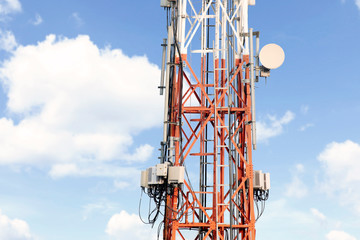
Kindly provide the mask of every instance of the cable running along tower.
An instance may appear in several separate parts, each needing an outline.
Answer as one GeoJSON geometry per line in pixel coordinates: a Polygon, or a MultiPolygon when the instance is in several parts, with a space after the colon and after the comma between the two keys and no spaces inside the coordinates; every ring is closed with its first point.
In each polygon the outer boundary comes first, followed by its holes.
{"type": "Polygon", "coordinates": [[[274,44],[269,44],[259,51],[259,33],[248,27],[248,7],[255,4],[255,0],[161,0],[161,6],[165,8],[167,15],[167,37],[163,43],[163,62],[159,94],[164,95],[164,131],[161,146],[160,163],[142,172],[141,186],[154,203],[147,220],[152,225],[159,218],[163,218],[159,226],[164,228],[161,233],[164,240],[187,239],[204,239],[225,240],[230,239],[255,240],[255,222],[262,213],[265,200],[267,200],[270,186],[270,175],[253,170],[252,151],[256,149],[255,92],[255,84],[260,78],[269,76],[270,69],[279,67],[284,60],[284,54],[281,48],[274,44]]]}

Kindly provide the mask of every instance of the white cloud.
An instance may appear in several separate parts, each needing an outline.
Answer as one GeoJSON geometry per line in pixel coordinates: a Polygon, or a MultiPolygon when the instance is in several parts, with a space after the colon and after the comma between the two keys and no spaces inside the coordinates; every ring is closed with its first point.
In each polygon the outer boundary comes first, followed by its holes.
{"type": "Polygon", "coordinates": [[[325,222],[327,218],[326,217],[326,216],[317,209],[313,208],[310,209],[310,210],[313,216],[320,220],[321,222],[325,222]]]}
{"type": "Polygon", "coordinates": [[[307,105],[302,105],[300,109],[301,113],[305,115],[307,114],[309,110],[309,106],[307,105]]]}
{"type": "Polygon", "coordinates": [[[305,168],[303,164],[296,164],[295,167],[297,172],[299,173],[303,173],[305,170],[305,168]]]}
{"type": "Polygon", "coordinates": [[[264,141],[268,140],[268,139],[279,135],[283,133],[283,126],[289,123],[295,118],[295,114],[290,111],[287,111],[284,115],[284,116],[279,119],[276,116],[270,115],[267,116],[267,121],[258,121],[257,124],[257,137],[258,141],[264,141]]]}
{"type": "Polygon", "coordinates": [[[334,194],[339,197],[340,203],[352,206],[360,215],[360,174],[359,176],[360,168],[360,145],[352,141],[348,140],[341,143],[335,142],[328,144],[324,150],[319,154],[318,159],[322,164],[324,172],[324,178],[321,183],[321,186],[329,193],[334,194]]]}
{"type": "Polygon", "coordinates": [[[144,240],[156,240],[156,234],[151,230],[149,225],[142,223],[138,215],[130,214],[125,211],[121,211],[120,213],[112,216],[109,221],[106,228],[106,233],[114,239],[119,240],[133,239],[144,240]]]}
{"type": "Polygon", "coordinates": [[[21,2],[20,4],[19,0],[4,0],[0,1],[0,13],[1,15],[5,15],[13,13],[20,12],[22,10],[21,6],[21,2]]]}
{"type": "Polygon", "coordinates": [[[45,40],[35,45],[20,46],[13,52],[13,56],[2,64],[0,71],[0,77],[8,98],[7,106],[8,116],[0,119],[0,164],[40,165],[53,166],[49,174],[55,177],[71,175],[103,175],[126,174],[126,165],[147,160],[153,152],[153,147],[147,144],[133,146],[133,136],[144,130],[161,124],[162,100],[158,93],[157,85],[160,74],[159,68],[155,65],[150,63],[146,57],[129,57],[123,54],[121,50],[108,48],[100,49],[86,36],[79,36],[73,39],[62,38],[58,39],[53,35],[49,35],[45,40]],[[120,168],[113,165],[114,160],[124,166],[120,168]]]}
{"type": "MultiPolygon", "coordinates": [[[[360,0],[354,0],[355,5],[357,6],[360,11],[360,0]]],[[[345,0],[341,0],[342,3],[345,3],[347,1],[345,0]]]]}
{"type": "Polygon", "coordinates": [[[257,222],[257,228],[261,230],[257,234],[257,239],[291,239],[295,240],[306,239],[321,239],[320,237],[324,234],[319,227],[319,222],[317,218],[307,209],[302,209],[303,205],[296,205],[292,199],[288,200],[284,199],[271,200],[271,196],[270,199],[266,204],[266,208],[263,215],[257,222]]]}
{"type": "Polygon", "coordinates": [[[115,189],[124,189],[130,186],[130,183],[128,182],[123,181],[115,180],[113,186],[114,184],[115,189]]]}
{"type": "Polygon", "coordinates": [[[308,193],[308,189],[306,185],[300,179],[298,176],[294,176],[292,180],[289,184],[286,185],[286,190],[285,192],[286,196],[290,197],[301,198],[305,197],[308,193]]]}
{"type": "Polygon", "coordinates": [[[333,230],[334,231],[330,231],[326,236],[327,240],[356,240],[356,238],[345,232],[341,231],[337,231],[333,230]]]}
{"type": "Polygon", "coordinates": [[[105,199],[102,199],[98,201],[98,202],[86,204],[87,205],[83,206],[83,220],[86,220],[97,214],[108,214],[112,212],[117,208],[118,208],[118,204],[117,203],[109,202],[109,201],[105,199]]]}
{"type": "Polygon", "coordinates": [[[308,193],[308,189],[307,187],[301,179],[301,174],[305,172],[305,168],[304,165],[300,164],[296,164],[298,165],[295,165],[295,171],[292,171],[292,181],[288,184],[286,184],[285,189],[285,195],[289,197],[296,198],[301,198],[305,197],[308,193]]]}
{"type": "Polygon", "coordinates": [[[53,178],[57,178],[72,175],[79,175],[79,171],[80,172],[78,168],[75,164],[68,163],[66,164],[57,164],[53,165],[49,173],[53,178]]]}
{"type": "Polygon", "coordinates": [[[25,221],[18,219],[11,219],[7,216],[3,214],[2,213],[0,209],[0,239],[7,240],[29,240],[34,239],[34,238],[30,232],[29,226],[28,225],[25,221]]]}
{"type": "Polygon", "coordinates": [[[360,0],[355,0],[355,3],[356,5],[359,9],[360,11],[360,0]]]}
{"type": "Polygon", "coordinates": [[[2,31],[0,28],[0,50],[3,50],[9,52],[16,48],[18,44],[17,43],[15,37],[11,31],[2,31]]]}
{"type": "Polygon", "coordinates": [[[35,19],[34,19],[30,21],[32,25],[33,24],[35,26],[40,25],[43,21],[42,17],[37,13],[35,16],[35,19]]]}
{"type": "MultiPolygon", "coordinates": [[[[347,235],[342,232],[336,231],[328,231],[331,230],[339,230],[342,224],[339,220],[340,215],[336,215],[334,219],[330,216],[327,216],[316,208],[306,209],[306,201],[298,202],[291,199],[275,199],[274,201],[270,194],[270,198],[266,204],[266,208],[264,214],[257,222],[257,229],[261,229],[257,233],[257,239],[290,239],[294,240],[313,239],[342,240],[357,240],[352,238],[346,238],[347,235]]],[[[347,219],[344,225],[348,227],[354,226],[354,235],[358,227],[358,225],[353,218],[344,216],[347,219]]]]}
{"type": "Polygon", "coordinates": [[[52,165],[50,172],[49,170],[49,175],[54,178],[70,177],[79,176],[85,177],[87,176],[104,177],[108,177],[119,178],[124,177],[128,180],[134,180],[135,176],[137,181],[140,173],[136,168],[132,167],[119,167],[112,164],[105,164],[94,162],[93,165],[87,161],[85,164],[73,164],[75,163],[56,164],[52,165]]]}
{"type": "Polygon", "coordinates": [[[304,125],[299,128],[300,131],[304,131],[308,129],[309,128],[313,127],[315,125],[311,123],[308,123],[304,125]]]}
{"type": "Polygon", "coordinates": [[[75,12],[73,13],[72,13],[71,17],[75,22],[77,26],[78,27],[82,27],[80,26],[84,25],[84,20],[80,17],[79,13],[75,12]]]}

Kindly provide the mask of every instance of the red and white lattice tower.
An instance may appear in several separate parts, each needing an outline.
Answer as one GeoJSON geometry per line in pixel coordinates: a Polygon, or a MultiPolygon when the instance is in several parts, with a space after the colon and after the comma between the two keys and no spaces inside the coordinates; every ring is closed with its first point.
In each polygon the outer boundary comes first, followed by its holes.
{"type": "Polygon", "coordinates": [[[164,134],[162,144],[161,164],[144,171],[142,177],[142,186],[156,203],[156,217],[149,223],[154,223],[162,207],[164,207],[163,217],[163,240],[188,239],[210,239],[223,240],[228,239],[255,240],[255,224],[256,220],[254,202],[260,199],[257,191],[267,192],[268,188],[254,186],[254,175],[252,157],[252,150],[256,149],[255,100],[255,84],[262,70],[265,75],[268,69],[259,67],[259,34],[248,27],[248,5],[255,5],[255,0],[162,0],[162,6],[166,8],[168,16],[167,27],[169,36],[164,40],[163,65],[161,91],[165,98],[164,121],[164,134]],[[185,180],[181,178],[181,169],[186,169],[185,180]],[[172,170],[166,173],[167,166],[171,166],[172,170]]]}

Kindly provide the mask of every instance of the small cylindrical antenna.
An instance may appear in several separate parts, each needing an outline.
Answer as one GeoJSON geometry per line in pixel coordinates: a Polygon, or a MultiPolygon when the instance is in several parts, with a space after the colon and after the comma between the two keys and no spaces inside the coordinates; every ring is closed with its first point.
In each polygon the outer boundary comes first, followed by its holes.
{"type": "Polygon", "coordinates": [[[256,150],[256,127],[255,100],[255,88],[254,69],[254,63],[253,36],[253,30],[251,27],[249,30],[249,34],[250,54],[250,74],[251,94],[251,103],[252,123],[252,139],[253,149],[256,150]]]}
{"type": "Polygon", "coordinates": [[[164,83],[165,73],[165,69],[166,51],[167,43],[167,39],[163,39],[163,44],[161,46],[163,47],[162,60],[161,75],[160,84],[159,89],[160,87],[160,95],[163,95],[164,87],[165,89],[164,83]]]}

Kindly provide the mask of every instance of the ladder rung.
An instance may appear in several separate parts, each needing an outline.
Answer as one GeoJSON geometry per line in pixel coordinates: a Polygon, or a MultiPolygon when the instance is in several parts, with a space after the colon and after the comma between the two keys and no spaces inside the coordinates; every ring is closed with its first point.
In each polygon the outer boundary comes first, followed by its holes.
{"type": "MultiPolygon", "coordinates": [[[[203,121],[206,119],[191,119],[190,121],[198,122],[199,121],[203,121]]],[[[212,118],[208,121],[214,121],[214,118],[212,118]]]]}
{"type": "Polygon", "coordinates": [[[228,126],[216,126],[214,127],[221,128],[228,128],[228,126]]]}
{"type": "Polygon", "coordinates": [[[225,206],[230,204],[224,203],[219,203],[218,205],[225,206]]]}
{"type": "Polygon", "coordinates": [[[192,153],[189,155],[194,156],[205,156],[214,155],[214,153],[192,153]]]}
{"type": "Polygon", "coordinates": [[[206,139],[203,141],[215,141],[212,139],[206,139]]]}
{"type": "Polygon", "coordinates": [[[215,89],[218,89],[216,90],[221,89],[228,89],[228,87],[215,87],[215,89]]]}
{"type": "MultiPolygon", "coordinates": [[[[216,68],[213,70],[227,70],[227,68],[216,68]]],[[[218,50],[221,51],[221,49],[218,50]]]]}
{"type": "Polygon", "coordinates": [[[207,50],[193,50],[190,52],[195,53],[209,53],[214,51],[210,49],[205,49],[207,50]]]}
{"type": "Polygon", "coordinates": [[[216,165],[219,167],[229,167],[229,165],[216,165]]]}
{"type": "Polygon", "coordinates": [[[222,147],[227,147],[227,145],[220,145],[216,146],[221,148],[222,147]]]}
{"type": "MultiPolygon", "coordinates": [[[[214,18],[217,16],[215,15],[207,15],[203,16],[203,18],[214,18]]],[[[191,16],[191,18],[197,19],[201,18],[201,16],[191,16]]]]}

